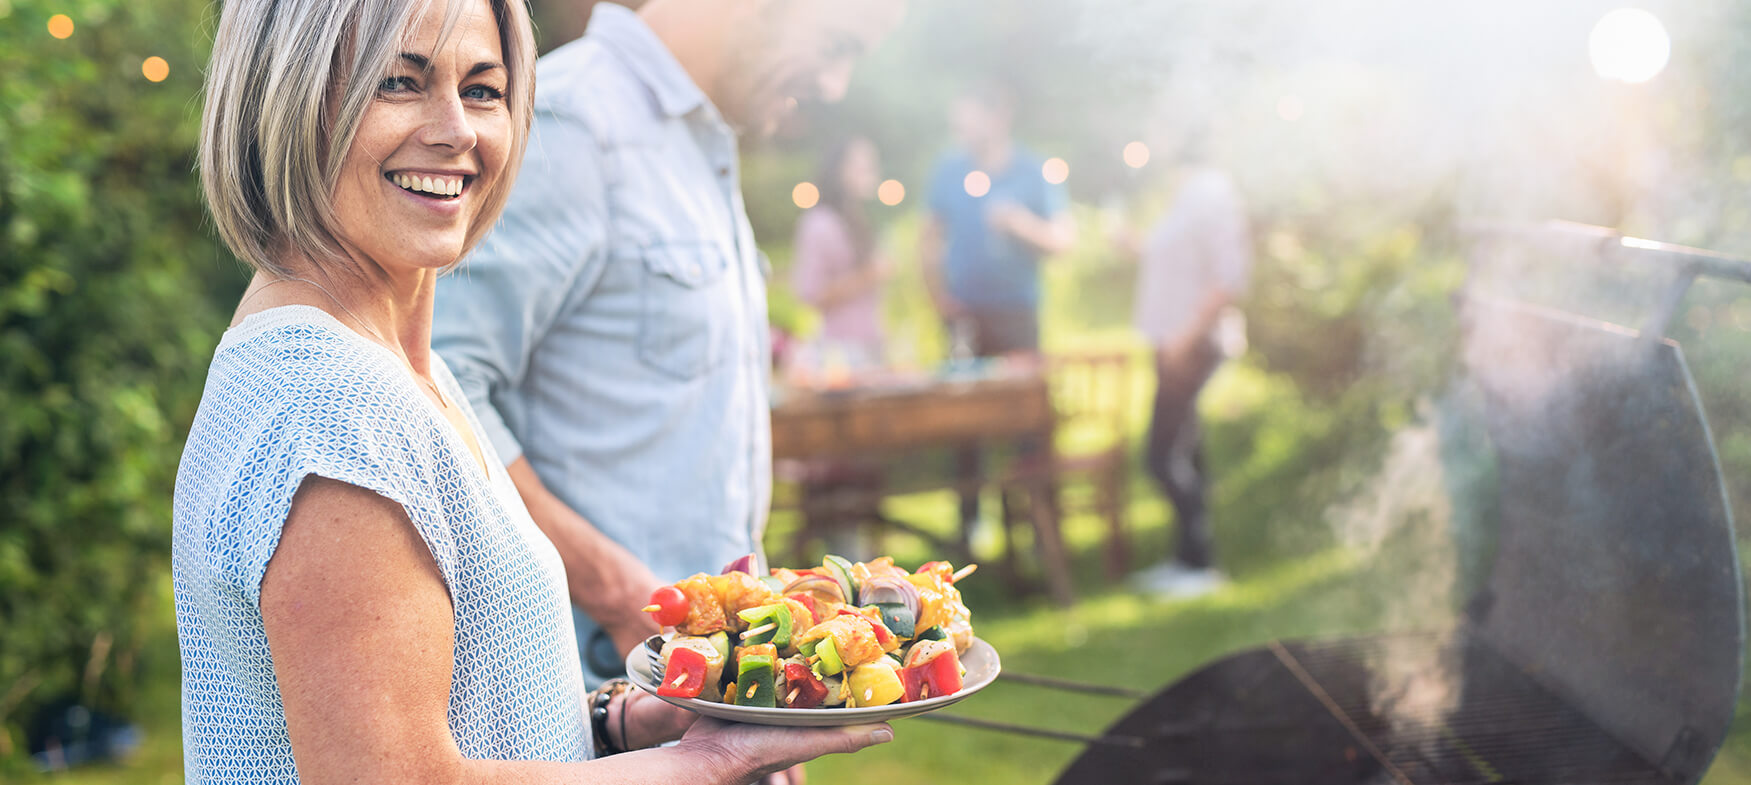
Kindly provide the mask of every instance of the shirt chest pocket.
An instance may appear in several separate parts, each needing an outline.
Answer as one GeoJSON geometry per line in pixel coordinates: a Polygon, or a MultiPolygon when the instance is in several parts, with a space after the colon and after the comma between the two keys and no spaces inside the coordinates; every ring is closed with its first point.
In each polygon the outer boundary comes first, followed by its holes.
{"type": "Polygon", "coordinates": [[[639,297],[638,353],[642,362],[656,370],[681,379],[693,379],[721,364],[733,352],[736,302],[732,276],[728,276],[728,258],[713,245],[678,243],[649,247],[643,251],[639,297]]]}

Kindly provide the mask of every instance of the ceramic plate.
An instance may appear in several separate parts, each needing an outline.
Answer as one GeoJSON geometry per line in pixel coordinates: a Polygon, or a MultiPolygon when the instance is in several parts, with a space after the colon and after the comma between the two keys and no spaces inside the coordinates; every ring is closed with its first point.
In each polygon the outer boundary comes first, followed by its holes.
{"type": "MultiPolygon", "coordinates": [[[[989,685],[1001,670],[1000,658],[990,645],[975,637],[969,648],[960,658],[966,671],[962,689],[954,694],[920,701],[861,708],[802,709],[746,707],[695,699],[657,696],[671,704],[704,715],[728,721],[766,725],[808,727],[838,726],[889,721],[931,712],[959,702],[989,685]]],[[[656,695],[658,683],[653,673],[656,664],[647,647],[641,645],[628,654],[625,665],[632,683],[651,694],[656,695]]]]}

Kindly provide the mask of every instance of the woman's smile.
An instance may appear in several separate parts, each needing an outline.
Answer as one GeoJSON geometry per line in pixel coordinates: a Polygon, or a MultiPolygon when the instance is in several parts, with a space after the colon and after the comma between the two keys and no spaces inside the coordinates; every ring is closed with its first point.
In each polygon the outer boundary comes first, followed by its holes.
{"type": "Polygon", "coordinates": [[[398,170],[385,173],[384,177],[399,188],[424,197],[445,201],[454,201],[460,197],[474,177],[470,174],[412,170],[398,170]]]}

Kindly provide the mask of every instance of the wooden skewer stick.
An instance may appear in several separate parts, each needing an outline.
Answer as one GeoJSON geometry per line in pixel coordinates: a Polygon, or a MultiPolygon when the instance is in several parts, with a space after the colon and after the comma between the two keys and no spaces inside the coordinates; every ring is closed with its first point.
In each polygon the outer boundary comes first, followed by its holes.
{"type": "Polygon", "coordinates": [[[920,700],[929,699],[929,684],[926,683],[920,686],[920,700]]]}
{"type": "Polygon", "coordinates": [[[951,583],[957,583],[966,577],[974,573],[978,568],[978,564],[972,563],[965,566],[951,576],[951,583]]]}
{"type": "Polygon", "coordinates": [[[676,676],[674,680],[670,684],[671,688],[676,688],[683,684],[687,678],[687,673],[681,673],[676,676]]]}
{"type": "Polygon", "coordinates": [[[744,639],[770,631],[774,630],[778,627],[776,622],[773,622],[755,627],[741,633],[740,637],[744,639]]]}
{"type": "Polygon", "coordinates": [[[650,604],[641,609],[644,613],[653,613],[662,609],[658,604],[650,604]]]}
{"type": "Polygon", "coordinates": [[[792,690],[786,697],[786,702],[787,706],[795,703],[796,699],[800,692],[800,688],[792,690]]]}
{"type": "Polygon", "coordinates": [[[755,694],[758,688],[758,684],[754,684],[749,686],[745,693],[745,698],[751,699],[755,694]]]}

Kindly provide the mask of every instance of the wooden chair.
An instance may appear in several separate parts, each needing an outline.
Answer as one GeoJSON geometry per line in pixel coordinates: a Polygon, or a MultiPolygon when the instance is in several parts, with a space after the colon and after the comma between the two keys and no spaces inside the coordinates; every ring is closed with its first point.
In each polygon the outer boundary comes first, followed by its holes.
{"type": "Polygon", "coordinates": [[[1046,366],[1056,420],[1056,437],[1052,450],[1040,450],[1018,462],[1003,484],[1005,534],[1010,538],[1009,559],[1014,560],[1014,526],[1033,515],[1032,506],[1042,502],[1054,505],[1053,518],[1061,521],[1072,508],[1091,509],[1106,521],[1108,529],[1106,557],[1109,574],[1122,575],[1127,567],[1126,515],[1129,501],[1130,428],[1133,354],[1125,351],[1048,356],[1046,366]],[[1067,505],[1062,489],[1067,481],[1088,483],[1087,505],[1067,505]],[[1028,493],[1028,488],[1050,488],[1047,494],[1028,493]]]}

